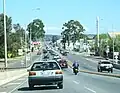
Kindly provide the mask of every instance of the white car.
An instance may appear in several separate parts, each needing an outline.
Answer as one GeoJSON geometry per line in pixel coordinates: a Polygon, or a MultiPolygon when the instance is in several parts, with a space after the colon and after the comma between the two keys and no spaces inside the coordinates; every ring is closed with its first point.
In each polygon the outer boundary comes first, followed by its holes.
{"type": "Polygon", "coordinates": [[[35,62],[28,71],[29,71],[28,81],[29,87],[30,88],[34,88],[35,85],[55,85],[53,84],[57,85],[61,90],[63,87],[63,73],[60,66],[59,65],[56,61],[50,60],[52,61],[47,61],[35,62]]]}
{"type": "Polygon", "coordinates": [[[98,62],[98,68],[97,66],[98,72],[106,71],[110,72],[110,70],[112,74],[113,70],[113,64],[108,60],[100,60],[102,61],[98,62]]]}
{"type": "Polygon", "coordinates": [[[58,56],[54,56],[53,59],[56,60],[61,59],[61,57],[57,55],[58,56]]]}

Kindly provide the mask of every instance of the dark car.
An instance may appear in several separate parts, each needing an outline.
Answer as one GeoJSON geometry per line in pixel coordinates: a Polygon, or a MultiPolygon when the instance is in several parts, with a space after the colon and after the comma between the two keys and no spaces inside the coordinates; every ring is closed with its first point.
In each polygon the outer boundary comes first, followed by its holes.
{"type": "Polygon", "coordinates": [[[44,54],[48,52],[47,51],[46,49],[43,49],[43,52],[44,54]]]}
{"type": "Polygon", "coordinates": [[[43,55],[43,59],[49,59],[49,54],[47,53],[43,55]]]}
{"type": "Polygon", "coordinates": [[[67,51],[63,51],[59,52],[64,56],[67,56],[68,51],[67,53],[67,51]]]}
{"type": "Polygon", "coordinates": [[[58,59],[57,61],[59,64],[61,68],[68,68],[68,65],[66,60],[64,59],[60,59],[62,60],[58,59]]]}

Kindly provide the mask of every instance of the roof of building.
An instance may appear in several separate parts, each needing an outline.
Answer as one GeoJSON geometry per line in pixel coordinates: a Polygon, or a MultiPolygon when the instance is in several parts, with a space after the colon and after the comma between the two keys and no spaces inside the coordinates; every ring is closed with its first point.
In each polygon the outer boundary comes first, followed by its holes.
{"type": "Polygon", "coordinates": [[[120,32],[108,32],[108,35],[111,37],[109,38],[117,37],[115,36],[120,35],[120,32]]]}

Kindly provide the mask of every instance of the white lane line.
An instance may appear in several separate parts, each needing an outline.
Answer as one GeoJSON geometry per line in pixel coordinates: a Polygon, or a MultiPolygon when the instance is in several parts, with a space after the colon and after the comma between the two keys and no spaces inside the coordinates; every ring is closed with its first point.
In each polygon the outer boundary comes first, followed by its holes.
{"type": "Polygon", "coordinates": [[[72,81],[76,84],[80,84],[76,81],[72,81]]]}
{"type": "Polygon", "coordinates": [[[23,78],[21,78],[16,81],[21,81],[25,79],[23,78]]]}
{"type": "Polygon", "coordinates": [[[94,93],[95,93],[97,92],[85,86],[84,88],[94,93]]]}
{"type": "Polygon", "coordinates": [[[6,84],[9,85],[18,85],[22,83],[8,83],[10,84],[6,84]]]}
{"type": "Polygon", "coordinates": [[[21,86],[26,82],[27,82],[28,79],[25,80],[25,81],[13,89],[9,92],[7,93],[12,93],[13,92],[21,86]]]}
{"type": "Polygon", "coordinates": [[[8,93],[6,92],[0,92],[1,93],[8,93]]]}

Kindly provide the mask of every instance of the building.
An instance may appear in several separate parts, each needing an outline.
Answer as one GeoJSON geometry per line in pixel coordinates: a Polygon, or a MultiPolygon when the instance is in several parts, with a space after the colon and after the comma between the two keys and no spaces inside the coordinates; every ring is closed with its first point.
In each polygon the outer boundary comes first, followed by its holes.
{"type": "Polygon", "coordinates": [[[108,32],[108,34],[110,38],[114,38],[119,35],[120,35],[120,32],[108,32]]]}

